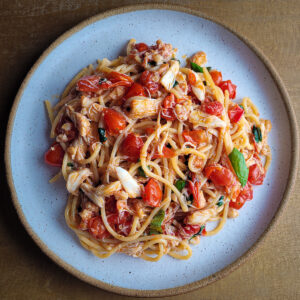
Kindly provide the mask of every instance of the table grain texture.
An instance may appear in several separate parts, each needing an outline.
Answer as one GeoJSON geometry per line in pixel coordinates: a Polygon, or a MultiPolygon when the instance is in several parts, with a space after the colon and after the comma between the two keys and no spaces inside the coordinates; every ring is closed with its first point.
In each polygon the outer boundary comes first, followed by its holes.
{"type": "MultiPolygon", "coordinates": [[[[85,0],[63,1],[39,0],[2,0],[0,4],[0,115],[2,123],[1,130],[1,149],[4,149],[5,129],[12,104],[17,91],[27,72],[42,52],[59,36],[67,30],[87,18],[103,11],[125,5],[152,2],[150,1],[133,1],[109,0],[103,1],[85,0]]],[[[256,252],[245,264],[225,278],[206,287],[184,295],[169,297],[165,299],[300,299],[300,225],[299,221],[300,211],[299,199],[300,189],[300,177],[298,171],[298,179],[294,191],[274,229],[267,237],[256,252]]],[[[92,286],[77,279],[52,262],[35,244],[22,226],[14,209],[5,176],[5,171],[2,153],[1,173],[0,246],[0,299],[130,299],[130,297],[115,295],[92,286]]],[[[244,1],[214,1],[195,1],[161,1],[162,3],[179,4],[201,11],[221,21],[249,39],[261,49],[274,65],[286,86],[298,119],[300,115],[300,1],[264,1],[260,0],[244,1]]]]}

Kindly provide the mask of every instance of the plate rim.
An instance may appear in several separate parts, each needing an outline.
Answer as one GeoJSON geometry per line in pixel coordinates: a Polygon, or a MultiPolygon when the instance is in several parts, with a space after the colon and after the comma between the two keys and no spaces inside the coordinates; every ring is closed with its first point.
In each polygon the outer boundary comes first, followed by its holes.
{"type": "Polygon", "coordinates": [[[297,177],[297,173],[299,157],[299,136],[298,127],[294,110],[292,106],[290,98],[282,80],[271,62],[256,45],[253,41],[235,31],[234,29],[216,18],[206,14],[199,10],[188,8],[178,5],[150,3],[124,6],[118,8],[107,10],[82,21],[61,35],[44,50],[38,59],[30,69],[23,81],[15,97],[10,113],[6,132],[5,145],[5,152],[4,156],[7,180],[15,209],[22,224],[25,228],[27,232],[44,253],[54,261],[58,265],[79,279],[107,291],[123,295],[141,297],[161,297],[178,295],[192,291],[205,286],[223,278],[235,270],[245,262],[248,258],[252,256],[259,246],[264,242],[265,238],[270,231],[274,229],[274,225],[282,214],[293,189],[297,177]],[[291,167],[286,187],[278,208],[268,226],[253,245],[239,258],[219,271],[209,276],[202,279],[185,285],[172,288],[156,290],[142,290],[125,288],[106,283],[85,274],[63,260],[51,250],[47,246],[33,230],[27,221],[23,212],[15,189],[11,166],[11,141],[12,131],[17,110],[24,91],[33,74],[48,55],[65,40],[77,32],[89,25],[106,18],[129,12],[144,10],[152,10],[155,9],[168,10],[181,12],[196,16],[213,22],[223,27],[228,30],[246,44],[257,56],[262,62],[269,72],[277,87],[288,115],[291,132],[291,156],[290,163],[291,167]]]}

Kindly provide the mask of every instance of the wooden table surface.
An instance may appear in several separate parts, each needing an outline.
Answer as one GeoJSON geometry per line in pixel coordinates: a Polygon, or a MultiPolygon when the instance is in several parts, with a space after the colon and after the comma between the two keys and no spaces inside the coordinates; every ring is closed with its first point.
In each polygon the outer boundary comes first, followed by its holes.
{"type": "MultiPolygon", "coordinates": [[[[103,1],[85,0],[63,1],[39,0],[32,1],[2,0],[0,4],[0,96],[0,116],[3,124],[7,123],[8,115],[18,88],[29,69],[44,49],[61,34],[86,18],[109,9],[128,4],[147,3],[152,1],[132,1],[110,0],[103,1]]],[[[298,203],[300,191],[300,177],[298,171],[298,180],[294,192],[276,226],[257,251],[245,264],[225,278],[202,289],[184,295],[168,298],[175,299],[300,299],[300,245],[299,241],[300,227],[299,221],[300,207],[298,203]]],[[[54,263],[35,245],[22,226],[12,204],[9,190],[6,183],[4,165],[2,161],[1,168],[1,184],[2,204],[0,212],[0,299],[131,299],[106,292],[87,284],[69,274],[54,263]]],[[[264,1],[260,0],[244,1],[195,1],[185,1],[186,6],[199,10],[220,20],[251,40],[267,55],[278,71],[286,86],[292,101],[298,120],[300,116],[300,83],[300,1],[264,1]]],[[[4,148],[5,127],[1,126],[1,147],[4,148]]],[[[178,4],[184,1],[163,1],[178,4]]]]}

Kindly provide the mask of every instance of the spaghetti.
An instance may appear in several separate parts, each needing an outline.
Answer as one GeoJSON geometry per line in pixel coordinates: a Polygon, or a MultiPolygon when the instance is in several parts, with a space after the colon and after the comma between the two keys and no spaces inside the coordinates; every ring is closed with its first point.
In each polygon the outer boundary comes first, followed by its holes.
{"type": "Polygon", "coordinates": [[[60,171],[50,182],[54,182],[62,175],[66,182],[69,197],[65,212],[65,218],[68,225],[76,234],[84,247],[100,258],[105,258],[117,252],[121,252],[150,261],[157,261],[166,254],[178,259],[188,259],[192,254],[190,244],[197,244],[202,236],[214,235],[220,231],[228,218],[238,216],[238,211],[246,201],[253,198],[253,185],[262,185],[272,155],[266,138],[271,128],[271,121],[260,119],[258,110],[249,98],[244,98],[240,105],[232,101],[236,95],[236,86],[229,80],[223,82],[221,72],[206,67],[206,53],[198,52],[189,60],[186,67],[181,67],[172,45],[158,41],[152,47],[131,39],[127,47],[127,55],[111,61],[107,59],[99,60],[96,67],[91,65],[80,71],[65,89],[59,102],[52,108],[49,101],[45,102],[52,125],[50,136],[56,140],[44,156],[48,164],[61,167],[60,171]],[[206,223],[216,221],[216,227],[210,231],[206,230],[206,223]]]}

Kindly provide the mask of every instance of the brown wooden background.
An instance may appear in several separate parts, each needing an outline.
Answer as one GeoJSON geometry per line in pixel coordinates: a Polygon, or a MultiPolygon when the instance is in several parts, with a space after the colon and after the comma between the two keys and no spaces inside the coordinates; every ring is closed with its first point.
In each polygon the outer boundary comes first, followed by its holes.
{"type": "MultiPolygon", "coordinates": [[[[86,18],[109,9],[128,4],[147,3],[152,1],[133,1],[109,0],[103,1],[85,0],[63,1],[39,0],[1,0],[0,5],[0,114],[2,124],[6,124],[9,112],[15,95],[22,81],[29,69],[44,49],[61,34],[86,18]]],[[[78,280],[53,263],[34,243],[23,228],[14,210],[6,182],[3,160],[0,173],[1,193],[0,226],[0,299],[131,299],[103,291],[78,280]]],[[[188,294],[169,298],[171,299],[300,299],[300,245],[299,241],[300,227],[299,221],[300,209],[299,201],[300,185],[300,177],[298,172],[298,184],[284,212],[275,228],[258,250],[244,265],[227,277],[209,286],[188,294]]],[[[198,1],[185,1],[185,6],[200,10],[223,22],[251,40],[266,54],[280,74],[291,97],[298,119],[300,118],[300,86],[299,82],[300,72],[300,1],[268,1],[256,0],[238,1],[234,0],[228,1],[198,1]]],[[[1,150],[4,145],[5,127],[1,125],[1,150]]],[[[163,1],[163,3],[183,4],[183,0],[177,1],[163,1]]]]}

